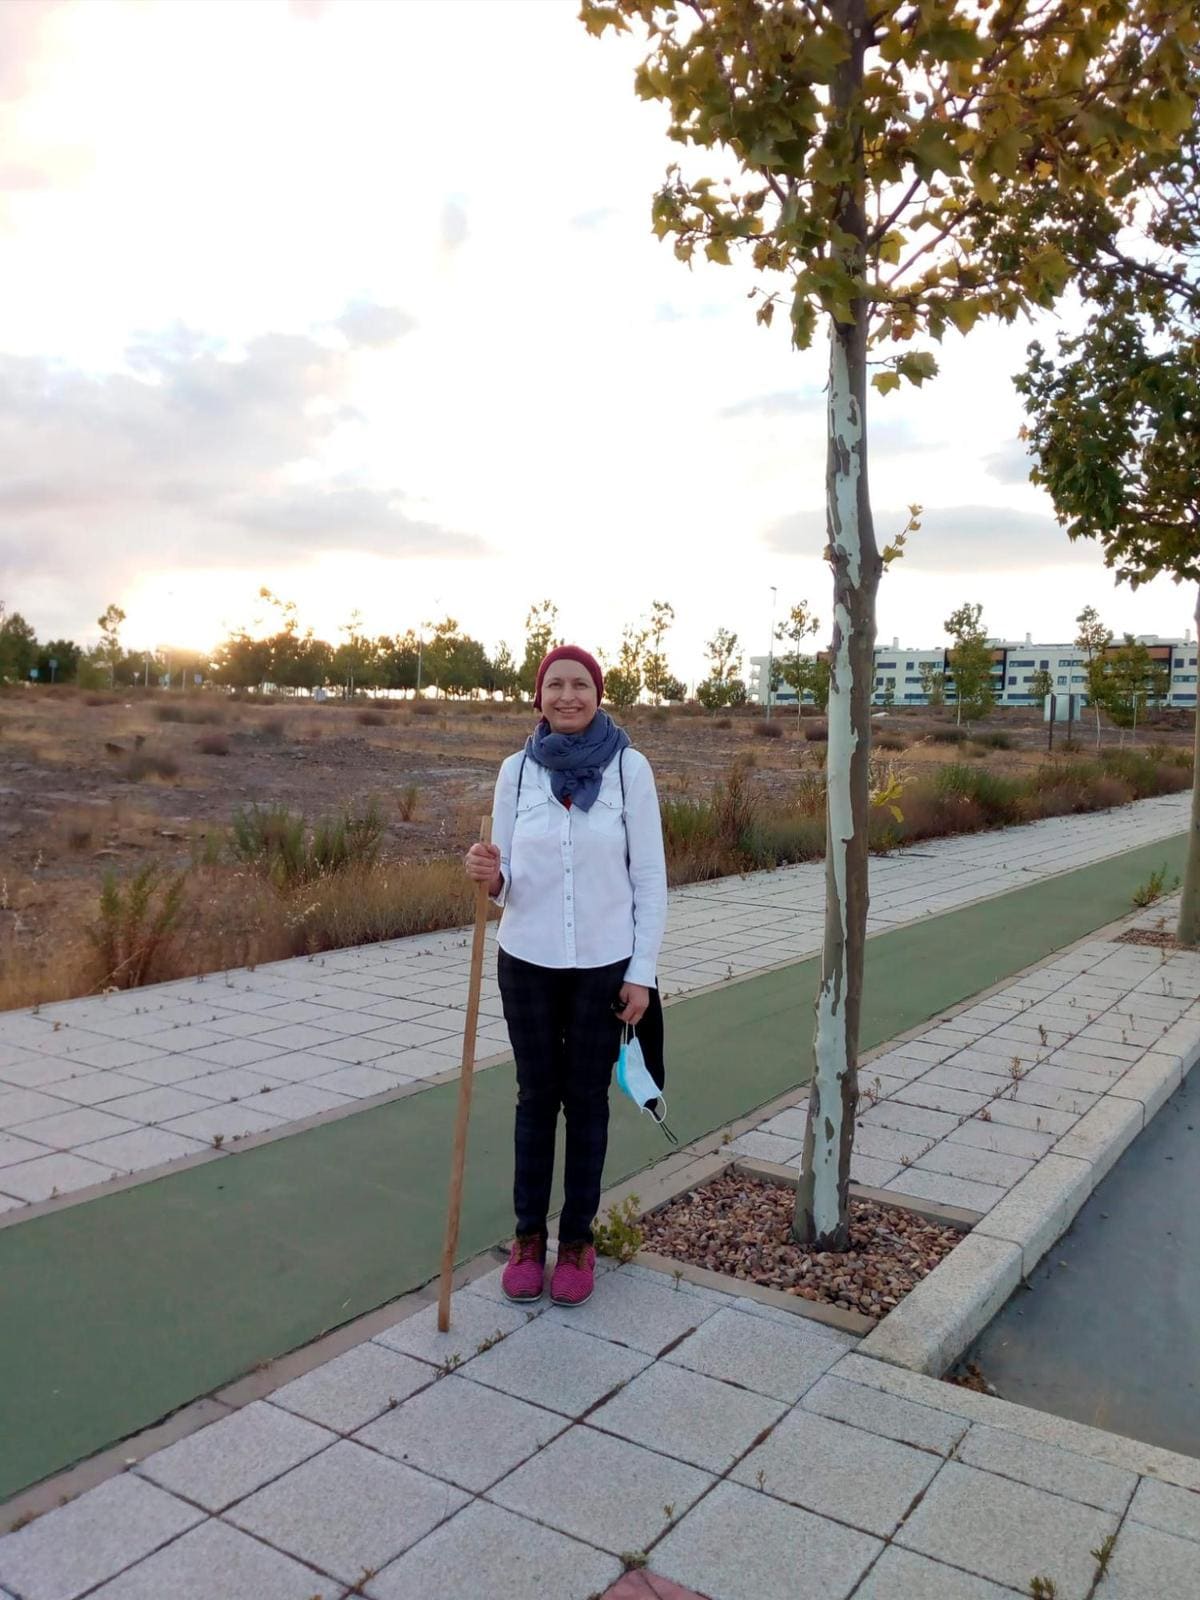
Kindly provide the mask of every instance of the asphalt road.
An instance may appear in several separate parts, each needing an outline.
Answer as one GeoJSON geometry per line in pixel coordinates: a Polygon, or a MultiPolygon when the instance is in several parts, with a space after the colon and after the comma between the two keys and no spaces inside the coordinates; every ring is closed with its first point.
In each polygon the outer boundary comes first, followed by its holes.
{"type": "Polygon", "coordinates": [[[1200,1455],[1200,1083],[1194,1079],[1179,1089],[1094,1192],[1069,1231],[1034,1270],[1027,1289],[1019,1289],[968,1354],[1003,1398],[1191,1455],[1200,1455]]]}

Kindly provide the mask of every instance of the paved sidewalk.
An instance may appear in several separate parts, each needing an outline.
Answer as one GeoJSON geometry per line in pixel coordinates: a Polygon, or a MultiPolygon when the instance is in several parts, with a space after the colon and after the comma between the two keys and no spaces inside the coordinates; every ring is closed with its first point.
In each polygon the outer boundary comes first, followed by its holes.
{"type": "MultiPolygon", "coordinates": [[[[466,934],[458,930],[95,998],[0,1015],[0,1213],[228,1147],[233,1142],[419,1090],[457,1073],[470,956],[466,934]]],[[[986,899],[1180,834],[1187,821],[1187,795],[1155,798],[1108,813],[1054,819],[993,833],[940,840],[872,862],[871,932],[877,932],[986,899]]],[[[816,863],[674,890],[659,975],[664,994],[676,997],[810,956],[820,948],[824,897],[823,867],[816,863]]],[[[493,939],[485,973],[478,1052],[481,1065],[507,1059],[508,1043],[495,982],[493,939]]]]}
{"type": "MultiPolygon", "coordinates": [[[[13,1600],[341,1600],[350,1593],[376,1600],[522,1600],[539,1593],[561,1600],[687,1600],[1005,1600],[1049,1579],[1056,1600],[1191,1600],[1200,1593],[1200,1460],[939,1382],[880,1356],[889,1322],[862,1341],[798,1314],[635,1266],[603,1264],[593,1301],[575,1310],[507,1305],[494,1269],[455,1292],[450,1335],[437,1335],[433,1305],[413,1310],[298,1377],[261,1375],[207,1402],[216,1420],[155,1452],[131,1440],[127,1469],[0,1541],[0,1595],[13,1600]]],[[[882,1055],[865,1070],[884,1090],[860,1132],[892,1136],[911,1112],[952,1118],[953,1127],[933,1128],[944,1168],[897,1147],[855,1159],[897,1165],[864,1169],[896,1191],[935,1178],[975,1185],[981,1245],[1007,1238],[1004,1194],[1048,1170],[1087,1169],[1151,1117],[1200,1044],[1200,959],[1095,938],[882,1055]],[[1029,1068],[1006,1085],[938,1081],[947,1070],[1001,1078],[1009,1051],[1029,1068]],[[970,1162],[987,1153],[1027,1164],[959,1175],[957,1150],[970,1162]],[[1031,1132],[1054,1142],[1006,1149],[1031,1132]],[[971,1051],[981,1063],[946,1066],[971,1051]],[[969,1098],[945,1109],[946,1092],[969,1098]]],[[[933,1275],[951,1279],[968,1238],[933,1275]]],[[[1168,903],[1131,921],[1149,925],[1172,913],[1168,903]]]]}
{"type": "MultiPolygon", "coordinates": [[[[988,1215],[1050,1154],[1082,1164],[1094,1146],[1117,1130],[1132,1140],[1181,1080],[1180,1060],[1190,1067],[1200,1035],[1200,956],[1095,938],[1039,966],[1014,982],[871,1059],[860,1071],[860,1091],[874,1103],[861,1110],[852,1153],[851,1178],[862,1184],[988,1215]],[[1160,1080],[1156,1070],[1174,1058],[1174,1080],[1160,1080]]],[[[764,1119],[729,1145],[730,1153],[794,1167],[801,1156],[808,1114],[807,1102],[764,1119]]],[[[1133,926],[1175,925],[1177,896],[1129,923],[1133,926]]]]}
{"type": "Polygon", "coordinates": [[[1052,1579],[1058,1600],[1191,1600],[1200,1570],[1200,1463],[865,1359],[849,1337],[795,1315],[627,1266],[603,1272],[591,1304],[576,1310],[514,1308],[501,1300],[496,1271],[454,1295],[452,1332],[438,1336],[430,1306],[342,1356],[142,1461],[132,1469],[0,1541],[0,1583],[18,1600],[334,1600],[352,1592],[379,1600],[595,1600],[633,1563],[711,1600],[990,1600],[1029,1594],[1032,1578],[1052,1579]],[[1098,1554],[1109,1548],[1107,1575],[1094,1591],[1098,1554]]]}

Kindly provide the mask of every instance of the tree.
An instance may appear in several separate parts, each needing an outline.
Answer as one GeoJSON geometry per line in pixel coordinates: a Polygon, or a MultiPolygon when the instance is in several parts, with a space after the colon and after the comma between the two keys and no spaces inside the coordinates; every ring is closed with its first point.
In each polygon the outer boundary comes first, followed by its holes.
{"type": "Polygon", "coordinates": [[[950,665],[954,677],[957,711],[956,721],[960,723],[965,716],[969,728],[972,720],[985,716],[995,704],[992,674],[994,665],[993,656],[982,621],[982,608],[981,604],[963,603],[942,625],[955,641],[949,653],[950,665]]]}
{"type": "Polygon", "coordinates": [[[100,657],[109,667],[110,687],[115,683],[116,670],[122,656],[122,648],[119,635],[121,626],[126,619],[126,613],[114,603],[110,603],[103,614],[96,620],[101,630],[100,657]]]}
{"type": "Polygon", "coordinates": [[[1039,668],[1033,674],[1029,686],[1030,692],[1035,700],[1044,704],[1045,699],[1053,693],[1055,685],[1053,676],[1047,668],[1039,668]]]}
{"type": "Polygon", "coordinates": [[[254,638],[243,629],[221,641],[214,653],[213,664],[213,677],[216,682],[235,688],[250,689],[257,688],[269,681],[271,666],[271,640],[254,638]]]}
{"type": "Polygon", "coordinates": [[[1088,699],[1095,712],[1097,750],[1100,748],[1101,732],[1100,713],[1105,694],[1104,678],[1106,657],[1112,638],[1112,631],[1103,624],[1096,609],[1087,605],[1075,618],[1078,630],[1074,643],[1077,648],[1084,652],[1088,699]]]}
{"type": "MultiPolygon", "coordinates": [[[[1135,588],[1161,575],[1200,587],[1200,126],[1194,119],[1176,157],[1157,178],[1148,203],[1127,215],[1139,230],[1141,248],[1129,247],[1099,260],[1082,282],[1085,301],[1093,310],[1081,335],[1059,338],[1056,360],[1035,342],[1016,384],[1031,419],[1026,435],[1034,462],[1030,478],[1047,488],[1069,539],[1095,539],[1118,579],[1135,588]]],[[[1200,947],[1200,700],[1198,696],[1191,813],[1177,939],[1184,948],[1200,947]]],[[[1200,634],[1200,590],[1194,614],[1200,634]]]]}
{"type": "Polygon", "coordinates": [[[663,651],[663,641],[675,616],[674,608],[668,602],[655,600],[651,607],[651,614],[646,631],[646,638],[651,647],[642,664],[642,678],[645,687],[656,706],[665,696],[665,687],[671,675],[663,651]]]}
{"type": "MultiPolygon", "coordinates": [[[[582,20],[592,33],[644,25],[650,49],[634,80],[641,97],[666,102],[671,139],[733,156],[739,178],[688,177],[674,164],[652,206],[652,226],[686,263],[699,252],[721,264],[742,248],[768,282],[753,288],[763,324],[784,304],[794,345],[806,348],[823,316],[829,331],[827,549],[834,585],[827,783],[826,926],[817,1014],[816,1065],[794,1226],[798,1239],[842,1250],[849,1240],[848,1186],[857,1092],[857,1050],[868,893],[870,710],[876,595],[883,564],[873,527],[867,477],[866,388],[869,345],[968,330],[982,315],[1006,319],[1053,302],[1071,275],[1058,235],[1068,231],[1082,199],[1115,186],[1138,161],[1168,156],[1190,121],[1196,97],[1193,57],[1200,31],[1194,0],[1130,0],[1102,9],[1081,0],[926,0],[914,5],[844,0],[583,0],[582,20]]],[[[931,378],[937,367],[931,352],[910,347],[885,359],[872,381],[880,392],[931,378]]]]}
{"type": "Polygon", "coordinates": [[[542,660],[552,646],[558,615],[557,606],[549,599],[544,599],[532,605],[525,619],[526,638],[524,655],[519,674],[519,686],[528,700],[534,696],[538,668],[542,660]]]}
{"type": "Polygon", "coordinates": [[[697,687],[697,697],[707,709],[716,709],[739,706],[745,703],[747,691],[744,681],[740,676],[741,655],[740,642],[737,634],[721,627],[705,646],[710,666],[710,676],[697,687]]]}
{"type": "Polygon", "coordinates": [[[921,662],[919,669],[921,684],[927,706],[934,708],[941,708],[945,702],[946,674],[944,670],[935,668],[931,662],[921,662]]]}
{"type": "Polygon", "coordinates": [[[1126,633],[1122,645],[1110,650],[1105,661],[1105,674],[1102,687],[1104,709],[1112,722],[1123,731],[1128,730],[1134,733],[1155,688],[1155,668],[1146,645],[1136,640],[1132,634],[1126,633]]]}
{"type": "Polygon", "coordinates": [[[605,698],[617,709],[628,709],[637,703],[643,684],[642,664],[643,652],[648,636],[648,631],[635,625],[627,625],[623,632],[616,665],[605,671],[605,698]]]}
{"type": "Polygon", "coordinates": [[[683,681],[668,674],[662,686],[662,698],[670,704],[679,704],[685,701],[687,697],[687,686],[683,681]]]}
{"type": "Polygon", "coordinates": [[[775,630],[775,640],[790,647],[776,658],[780,679],[795,690],[797,697],[798,720],[805,690],[811,675],[811,659],[801,655],[801,645],[805,639],[818,633],[820,620],[812,613],[806,600],[802,600],[791,607],[786,620],[778,624],[775,630]]]}
{"type": "MultiPolygon", "coordinates": [[[[80,647],[71,640],[57,639],[40,646],[37,664],[40,678],[47,682],[72,682],[76,677],[82,654],[80,647]],[[52,660],[58,664],[52,669],[50,664],[52,660]]],[[[0,677],[4,673],[0,668],[0,677]]]]}
{"type": "Polygon", "coordinates": [[[499,692],[505,700],[513,698],[518,690],[518,667],[506,643],[501,642],[491,660],[488,673],[488,687],[491,692],[499,692]]]}
{"type": "Polygon", "coordinates": [[[18,611],[6,614],[0,605],[0,681],[7,680],[15,681],[28,680],[31,669],[37,666],[39,650],[35,630],[18,611]]]}
{"type": "Polygon", "coordinates": [[[380,666],[382,687],[399,690],[415,690],[417,683],[417,668],[419,644],[416,633],[410,627],[404,635],[382,636],[376,641],[376,651],[380,666]]]}

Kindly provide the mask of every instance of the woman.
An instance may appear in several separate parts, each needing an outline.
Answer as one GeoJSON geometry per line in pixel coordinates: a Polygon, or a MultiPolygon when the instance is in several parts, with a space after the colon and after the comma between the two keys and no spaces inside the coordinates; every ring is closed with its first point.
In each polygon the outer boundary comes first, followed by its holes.
{"type": "Polygon", "coordinates": [[[566,1126],[564,1197],[551,1297],[560,1304],[580,1305],[594,1288],[595,1253],[591,1226],[599,1205],[608,1126],[608,1088],[623,1023],[638,1024],[650,1003],[666,912],[666,875],[658,802],[650,765],[600,706],[603,672],[593,656],[575,645],[551,649],[538,668],[534,703],[543,716],[522,750],[503,761],[495,789],[492,844],[476,843],[466,855],[466,872],[504,909],[498,933],[498,980],[517,1073],[514,1198],[516,1237],[501,1282],[507,1298],[524,1303],[542,1295],[557,1122],[561,1106],[566,1126]]]}

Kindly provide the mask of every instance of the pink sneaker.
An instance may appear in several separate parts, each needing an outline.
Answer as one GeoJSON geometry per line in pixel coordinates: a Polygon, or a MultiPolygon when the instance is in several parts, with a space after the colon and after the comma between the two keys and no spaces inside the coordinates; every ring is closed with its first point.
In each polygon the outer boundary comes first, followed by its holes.
{"type": "Polygon", "coordinates": [[[551,1284],[551,1298],[557,1304],[575,1307],[586,1302],[593,1293],[596,1255],[593,1246],[585,1242],[565,1245],[560,1242],[551,1284]]]}
{"type": "Polygon", "coordinates": [[[505,1297],[514,1302],[530,1302],[539,1299],[543,1293],[546,1241],[540,1234],[517,1236],[512,1245],[509,1261],[502,1274],[501,1286],[505,1297]]]}

